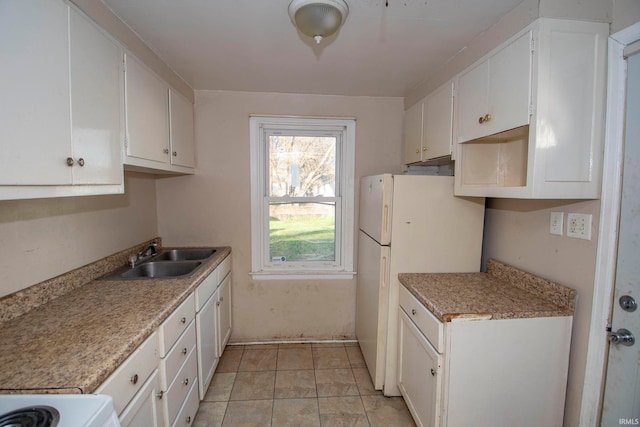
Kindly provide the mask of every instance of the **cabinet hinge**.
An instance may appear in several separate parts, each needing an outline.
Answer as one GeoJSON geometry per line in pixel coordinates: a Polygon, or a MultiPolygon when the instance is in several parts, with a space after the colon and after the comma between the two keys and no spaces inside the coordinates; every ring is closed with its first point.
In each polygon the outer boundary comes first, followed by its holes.
{"type": "Polygon", "coordinates": [[[610,323],[609,322],[606,326],[606,332],[608,333],[612,331],[612,324],[610,323]]]}
{"type": "Polygon", "coordinates": [[[529,104],[529,116],[532,116],[534,113],[534,109],[533,104],[529,104]]]}
{"type": "Polygon", "coordinates": [[[535,48],[535,39],[532,37],[530,40],[530,44],[531,52],[534,52],[535,48]]]}

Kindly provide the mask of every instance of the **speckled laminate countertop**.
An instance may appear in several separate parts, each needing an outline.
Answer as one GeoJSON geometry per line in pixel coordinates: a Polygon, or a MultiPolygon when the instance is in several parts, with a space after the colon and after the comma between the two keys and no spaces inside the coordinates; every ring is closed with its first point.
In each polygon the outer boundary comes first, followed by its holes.
{"type": "Polygon", "coordinates": [[[486,273],[399,273],[399,280],[418,300],[443,322],[448,322],[457,318],[478,317],[488,319],[499,319],[568,316],[573,316],[576,292],[569,288],[541,278],[497,261],[489,259],[486,273]]]}
{"type": "Polygon", "coordinates": [[[187,278],[128,280],[95,280],[54,299],[18,317],[0,323],[0,393],[23,392],[92,393],[195,289],[200,282],[222,262],[231,252],[230,247],[216,247],[217,251],[194,276],[187,278]]]}

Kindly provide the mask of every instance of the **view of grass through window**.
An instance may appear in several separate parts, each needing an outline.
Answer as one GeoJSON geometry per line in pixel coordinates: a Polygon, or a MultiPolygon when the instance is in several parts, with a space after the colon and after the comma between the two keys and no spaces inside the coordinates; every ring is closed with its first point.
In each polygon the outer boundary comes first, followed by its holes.
{"type": "Polygon", "coordinates": [[[269,140],[269,251],[271,262],[336,261],[336,214],[335,193],[336,137],[276,135],[270,135],[269,140]]]}

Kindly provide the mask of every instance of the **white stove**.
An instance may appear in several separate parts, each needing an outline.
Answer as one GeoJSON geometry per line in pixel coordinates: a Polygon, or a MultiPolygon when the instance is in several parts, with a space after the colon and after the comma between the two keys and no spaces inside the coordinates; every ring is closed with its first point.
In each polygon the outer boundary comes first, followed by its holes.
{"type": "Polygon", "coordinates": [[[0,395],[0,426],[28,427],[120,427],[111,396],[105,395],[78,394],[70,395],[36,394],[29,395],[0,395]],[[18,413],[18,409],[24,409],[27,411],[18,413]]]}

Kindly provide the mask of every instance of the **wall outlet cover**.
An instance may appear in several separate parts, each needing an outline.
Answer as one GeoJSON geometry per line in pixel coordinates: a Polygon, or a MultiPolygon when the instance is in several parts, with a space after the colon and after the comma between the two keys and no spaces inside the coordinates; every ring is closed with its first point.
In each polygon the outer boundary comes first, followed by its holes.
{"type": "Polygon", "coordinates": [[[550,226],[549,230],[550,234],[562,236],[563,234],[563,226],[564,212],[551,212],[550,217],[550,226]]]}
{"type": "Polygon", "coordinates": [[[569,213],[567,223],[567,231],[566,233],[567,237],[571,237],[576,238],[587,240],[591,240],[591,232],[592,216],[591,214],[587,214],[569,213]]]}

